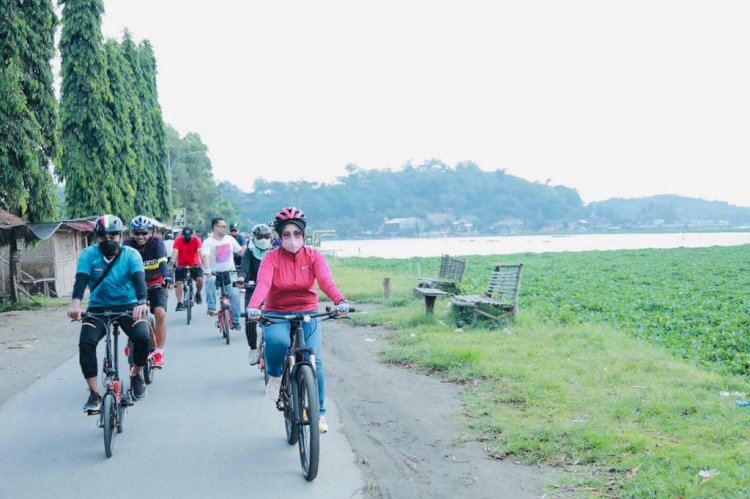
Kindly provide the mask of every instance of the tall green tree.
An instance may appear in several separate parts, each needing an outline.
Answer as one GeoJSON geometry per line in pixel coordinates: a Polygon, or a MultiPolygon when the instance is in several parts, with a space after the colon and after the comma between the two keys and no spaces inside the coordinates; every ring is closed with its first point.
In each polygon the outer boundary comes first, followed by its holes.
{"type": "Polygon", "coordinates": [[[54,183],[49,169],[56,152],[56,101],[54,96],[51,63],[54,53],[54,33],[57,21],[52,4],[49,0],[0,0],[0,141],[0,206],[29,221],[36,222],[51,219],[55,214],[54,183]]]}
{"type": "Polygon", "coordinates": [[[115,149],[116,139],[112,123],[110,105],[112,98],[107,72],[107,58],[102,41],[101,28],[101,18],[104,8],[101,0],[60,0],[63,5],[63,26],[60,44],[62,63],[60,130],[62,153],[56,169],[57,176],[66,183],[66,213],[72,217],[90,216],[105,212],[117,214],[129,211],[128,200],[122,194],[115,161],[115,149]]]}
{"type": "Polygon", "coordinates": [[[143,40],[138,47],[138,57],[141,71],[137,90],[140,101],[144,134],[144,151],[145,173],[140,180],[144,186],[138,185],[139,194],[149,191],[156,197],[153,207],[149,206],[155,216],[167,220],[171,211],[171,184],[167,169],[167,152],[165,132],[161,109],[159,104],[156,77],[156,61],[149,41],[143,40]]]}

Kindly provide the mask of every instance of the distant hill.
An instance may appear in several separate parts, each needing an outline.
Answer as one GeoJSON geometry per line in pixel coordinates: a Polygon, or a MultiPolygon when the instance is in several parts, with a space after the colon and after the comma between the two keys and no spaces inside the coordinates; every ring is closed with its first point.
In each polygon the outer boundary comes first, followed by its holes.
{"type": "Polygon", "coordinates": [[[612,226],[643,228],[659,226],[676,226],[715,227],[725,225],[750,225],[750,208],[733,207],[727,203],[669,195],[635,199],[613,199],[584,205],[576,190],[569,187],[530,182],[500,170],[487,172],[469,161],[450,167],[439,161],[433,160],[418,166],[407,165],[399,170],[364,170],[352,165],[347,166],[347,174],[330,183],[301,181],[281,182],[256,179],[252,193],[246,193],[227,181],[219,185],[222,197],[236,206],[243,229],[248,230],[255,223],[267,222],[282,206],[299,206],[307,213],[313,229],[335,229],[338,238],[385,235],[456,234],[500,234],[543,231],[605,230],[612,226]]]}
{"type": "Polygon", "coordinates": [[[717,201],[711,201],[674,195],[657,195],[651,197],[627,199],[615,198],[599,202],[592,202],[586,206],[589,213],[606,219],[615,224],[639,224],[652,223],[655,219],[667,224],[720,225],[724,223],[730,225],[750,225],[750,208],[733,206],[725,202],[717,201]]]}

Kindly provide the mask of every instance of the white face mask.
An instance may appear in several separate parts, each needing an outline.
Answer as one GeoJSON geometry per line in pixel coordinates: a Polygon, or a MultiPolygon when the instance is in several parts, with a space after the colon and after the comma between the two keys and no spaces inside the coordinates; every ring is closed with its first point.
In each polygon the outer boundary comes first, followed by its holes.
{"type": "Polygon", "coordinates": [[[269,248],[271,244],[271,240],[267,238],[263,239],[253,239],[253,242],[256,247],[260,250],[265,250],[269,248]]]}

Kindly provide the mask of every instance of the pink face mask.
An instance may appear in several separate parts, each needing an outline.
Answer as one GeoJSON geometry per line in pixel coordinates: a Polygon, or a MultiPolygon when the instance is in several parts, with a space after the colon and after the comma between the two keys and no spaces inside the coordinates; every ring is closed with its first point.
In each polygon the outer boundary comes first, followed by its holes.
{"type": "Polygon", "coordinates": [[[291,253],[296,253],[302,248],[304,241],[303,237],[290,237],[282,240],[282,247],[287,251],[291,253]]]}

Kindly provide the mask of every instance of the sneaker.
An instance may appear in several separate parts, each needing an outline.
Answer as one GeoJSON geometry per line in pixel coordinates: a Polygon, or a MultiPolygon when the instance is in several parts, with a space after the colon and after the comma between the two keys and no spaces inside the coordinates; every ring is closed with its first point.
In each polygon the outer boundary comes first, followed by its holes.
{"type": "Polygon", "coordinates": [[[140,400],[144,399],[147,395],[147,389],[143,378],[141,374],[131,375],[130,378],[131,386],[131,390],[133,395],[136,400],[140,400]]]}
{"type": "Polygon", "coordinates": [[[175,311],[185,311],[187,307],[186,306],[183,302],[179,302],[176,307],[175,311]]]}
{"type": "Polygon", "coordinates": [[[153,366],[160,369],[163,368],[164,364],[164,357],[163,353],[159,352],[155,352],[153,358],[153,366]]]}
{"type": "Polygon", "coordinates": [[[326,421],[323,415],[320,415],[319,420],[319,434],[323,434],[328,432],[328,426],[326,421]]]}
{"type": "Polygon", "coordinates": [[[209,308],[207,312],[209,314],[207,315],[213,316],[217,315],[216,310],[212,308],[209,308]]]}
{"type": "Polygon", "coordinates": [[[235,322],[233,322],[232,327],[232,329],[237,330],[241,330],[241,324],[240,326],[239,321],[235,322]]]}
{"type": "Polygon", "coordinates": [[[195,303],[198,304],[202,304],[202,297],[200,292],[196,292],[195,295],[195,303]]]}
{"type": "Polygon", "coordinates": [[[87,401],[83,407],[83,412],[97,413],[100,411],[100,407],[102,400],[102,398],[100,394],[90,389],[90,393],[87,401]]]}
{"type": "Polygon", "coordinates": [[[257,365],[259,361],[259,350],[257,349],[250,349],[248,355],[248,361],[250,365],[257,365]]]}
{"type": "Polygon", "coordinates": [[[269,380],[265,388],[265,396],[275,402],[278,398],[281,385],[281,377],[269,376],[269,380]]]}

